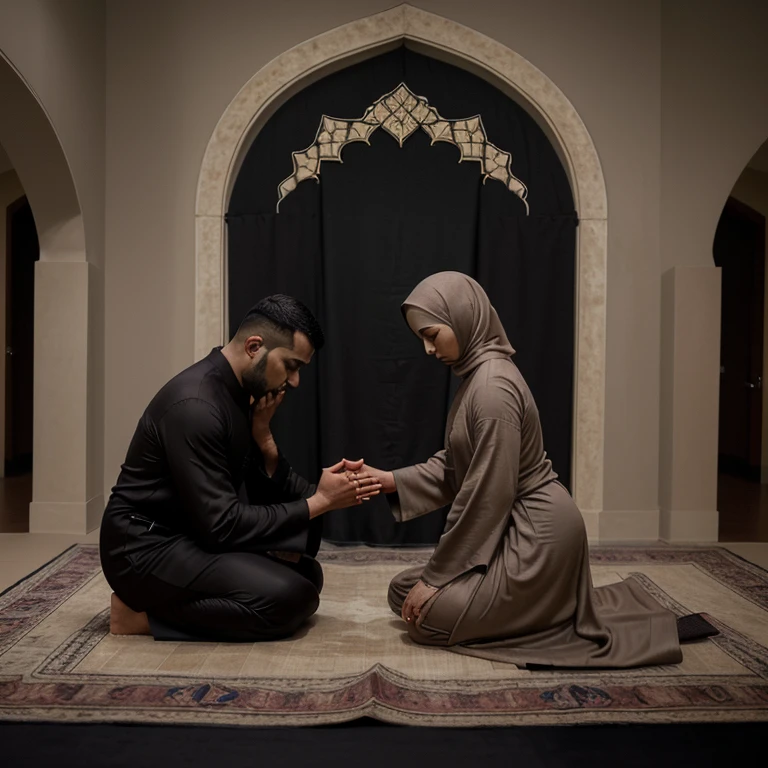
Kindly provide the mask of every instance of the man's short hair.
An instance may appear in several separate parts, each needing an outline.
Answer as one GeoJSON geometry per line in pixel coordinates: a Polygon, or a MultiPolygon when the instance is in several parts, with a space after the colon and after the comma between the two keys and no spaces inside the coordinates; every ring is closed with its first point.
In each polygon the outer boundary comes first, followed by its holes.
{"type": "Polygon", "coordinates": [[[264,336],[266,347],[284,346],[292,349],[294,332],[299,331],[305,334],[317,352],[324,346],[325,341],[323,332],[317,320],[308,308],[296,298],[281,294],[275,294],[262,299],[249,310],[241,323],[236,335],[239,340],[254,335],[264,336]]]}

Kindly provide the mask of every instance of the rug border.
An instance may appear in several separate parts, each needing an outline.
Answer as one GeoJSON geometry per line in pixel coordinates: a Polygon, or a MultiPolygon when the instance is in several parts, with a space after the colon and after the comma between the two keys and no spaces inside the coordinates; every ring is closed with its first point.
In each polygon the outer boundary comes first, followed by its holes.
{"type": "MultiPolygon", "coordinates": [[[[724,546],[718,543],[717,547],[707,547],[710,549],[722,549],[727,552],[731,556],[737,558],[746,564],[761,571],[765,574],[768,580],[768,569],[760,565],[749,560],[745,557],[729,550],[724,546]]],[[[764,543],[768,544],[768,542],[732,542],[735,543],[764,543]]],[[[702,546],[701,549],[706,548],[702,546]]],[[[725,543],[731,543],[730,541],[725,543]]]]}

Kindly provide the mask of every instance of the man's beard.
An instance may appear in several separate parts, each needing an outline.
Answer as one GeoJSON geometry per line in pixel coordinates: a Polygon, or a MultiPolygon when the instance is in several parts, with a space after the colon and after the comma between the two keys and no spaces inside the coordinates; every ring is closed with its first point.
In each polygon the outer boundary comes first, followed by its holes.
{"type": "Polygon", "coordinates": [[[269,391],[265,373],[269,351],[267,351],[258,362],[251,367],[244,370],[242,374],[242,380],[244,389],[252,396],[255,402],[261,400],[269,391]]]}

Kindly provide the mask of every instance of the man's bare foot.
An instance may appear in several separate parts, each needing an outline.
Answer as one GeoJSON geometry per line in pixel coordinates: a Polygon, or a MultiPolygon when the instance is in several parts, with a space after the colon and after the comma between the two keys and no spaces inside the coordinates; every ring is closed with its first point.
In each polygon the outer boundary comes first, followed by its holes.
{"type": "Polygon", "coordinates": [[[150,629],[147,614],[144,612],[136,612],[131,609],[113,592],[111,598],[110,627],[110,633],[117,635],[145,635],[150,634],[150,629]]]}

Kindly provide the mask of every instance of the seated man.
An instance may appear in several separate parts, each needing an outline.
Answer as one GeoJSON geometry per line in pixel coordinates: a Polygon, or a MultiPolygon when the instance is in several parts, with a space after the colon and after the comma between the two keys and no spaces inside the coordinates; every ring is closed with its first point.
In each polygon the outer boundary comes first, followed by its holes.
{"type": "Polygon", "coordinates": [[[249,311],[232,341],[171,379],[152,400],[140,420],[104,514],[100,541],[103,572],[112,589],[111,631],[116,634],[151,634],[158,640],[260,641],[290,636],[318,607],[323,572],[314,558],[320,544],[320,516],[331,509],[350,507],[379,493],[380,483],[365,473],[355,473],[363,464],[339,464],[323,472],[317,488],[293,472],[277,448],[270,430],[270,420],[288,388],[299,386],[299,371],[325,343],[321,329],[309,310],[294,298],[278,295],[264,299],[249,311]]]}

